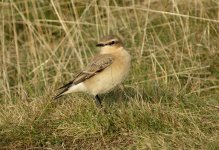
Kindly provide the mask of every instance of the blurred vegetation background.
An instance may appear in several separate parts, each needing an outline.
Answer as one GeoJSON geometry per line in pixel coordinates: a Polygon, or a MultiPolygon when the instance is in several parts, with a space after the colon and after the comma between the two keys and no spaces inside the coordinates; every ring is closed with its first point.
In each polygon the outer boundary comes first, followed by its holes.
{"type": "Polygon", "coordinates": [[[219,149],[219,45],[219,0],[213,0],[135,0],[93,0],[89,1],[83,0],[66,0],[62,1],[54,0],[1,0],[0,5],[0,70],[0,149],[25,149],[29,148],[76,149],[219,149]],[[79,93],[66,96],[58,101],[51,101],[57,88],[68,81],[89,62],[89,58],[96,54],[99,50],[94,45],[103,35],[116,34],[121,37],[126,48],[132,56],[132,67],[130,75],[123,85],[108,94],[100,96],[104,99],[104,111],[97,109],[91,96],[79,93]]]}

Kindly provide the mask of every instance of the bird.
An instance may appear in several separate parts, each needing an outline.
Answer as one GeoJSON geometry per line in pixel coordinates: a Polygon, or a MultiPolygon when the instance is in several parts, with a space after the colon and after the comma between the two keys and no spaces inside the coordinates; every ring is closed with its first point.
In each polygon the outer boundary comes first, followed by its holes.
{"type": "Polygon", "coordinates": [[[124,81],[128,74],[130,70],[131,62],[131,57],[128,51],[125,49],[121,40],[118,36],[114,35],[108,35],[103,37],[97,42],[96,46],[100,48],[100,53],[93,57],[92,61],[82,70],[78,73],[76,75],[70,82],[57,89],[62,91],[56,95],[53,99],[57,99],[63,96],[63,95],[75,92],[84,92],[94,96],[95,103],[97,107],[102,107],[102,101],[99,96],[101,94],[107,93],[111,91],[115,87],[124,81]]]}

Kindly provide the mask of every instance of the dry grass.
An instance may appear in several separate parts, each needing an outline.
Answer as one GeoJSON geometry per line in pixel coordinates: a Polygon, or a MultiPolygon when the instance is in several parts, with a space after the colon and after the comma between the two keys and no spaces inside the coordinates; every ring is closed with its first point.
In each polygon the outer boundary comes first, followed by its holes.
{"type": "Polygon", "coordinates": [[[0,78],[0,145],[2,149],[22,149],[26,148],[35,149],[49,148],[56,149],[176,149],[219,149],[219,63],[219,2],[215,0],[195,0],[191,1],[169,0],[143,0],[139,1],[129,0],[125,1],[113,0],[100,1],[94,0],[89,2],[80,0],[52,1],[30,0],[8,1],[1,0],[0,5],[1,10],[0,23],[0,58],[1,67],[0,78]],[[71,79],[74,74],[88,63],[90,57],[99,51],[95,48],[95,43],[102,35],[111,34],[118,34],[122,37],[126,47],[132,55],[132,71],[123,88],[119,87],[109,94],[103,95],[104,101],[105,113],[95,107],[91,96],[84,94],[73,94],[56,101],[50,101],[57,87],[71,79]]]}

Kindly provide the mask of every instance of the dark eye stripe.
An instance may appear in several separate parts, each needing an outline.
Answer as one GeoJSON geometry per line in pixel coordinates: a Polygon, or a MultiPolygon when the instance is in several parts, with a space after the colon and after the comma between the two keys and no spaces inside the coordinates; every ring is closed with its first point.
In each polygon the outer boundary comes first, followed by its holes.
{"type": "Polygon", "coordinates": [[[102,47],[108,45],[112,45],[118,43],[118,41],[111,41],[111,42],[105,44],[101,43],[99,43],[95,46],[99,47],[102,47]]]}
{"type": "Polygon", "coordinates": [[[116,43],[115,41],[111,41],[108,45],[112,45],[116,43]]]}
{"type": "Polygon", "coordinates": [[[119,42],[117,41],[112,41],[109,43],[105,45],[110,45],[117,44],[119,42]]]}

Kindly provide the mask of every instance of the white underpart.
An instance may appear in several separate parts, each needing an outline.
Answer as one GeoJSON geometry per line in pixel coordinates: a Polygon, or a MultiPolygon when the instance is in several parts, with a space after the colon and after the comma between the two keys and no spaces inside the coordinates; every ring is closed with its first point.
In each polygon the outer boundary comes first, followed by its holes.
{"type": "Polygon", "coordinates": [[[66,94],[74,92],[83,92],[87,90],[87,89],[84,84],[83,82],[81,83],[80,83],[76,85],[73,85],[68,89],[69,90],[62,94],[66,94]]]}

